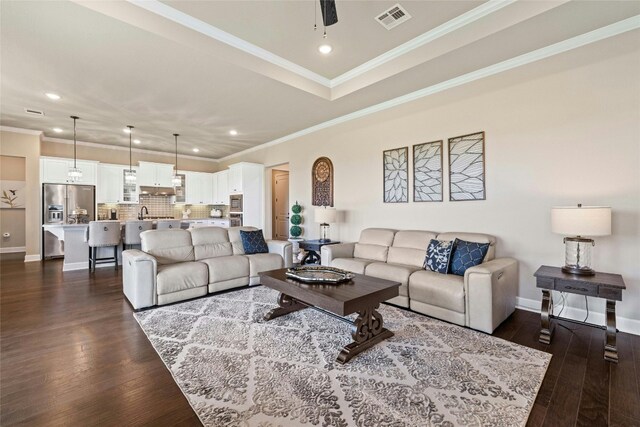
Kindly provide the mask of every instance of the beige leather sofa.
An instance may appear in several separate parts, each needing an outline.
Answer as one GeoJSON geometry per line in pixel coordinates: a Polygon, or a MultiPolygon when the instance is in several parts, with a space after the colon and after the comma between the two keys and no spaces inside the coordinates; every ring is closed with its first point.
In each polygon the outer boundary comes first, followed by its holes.
{"type": "Polygon", "coordinates": [[[175,229],[167,230],[149,230],[140,234],[142,250],[128,250],[123,252],[123,290],[125,295],[135,309],[158,305],[162,305],[205,295],[209,293],[259,283],[259,272],[292,266],[292,256],[291,243],[282,241],[267,241],[269,253],[245,255],[240,235],[240,230],[257,230],[252,227],[234,227],[230,228],[210,227],[203,227],[186,230],[175,229]]]}
{"type": "Polygon", "coordinates": [[[399,231],[388,229],[371,228],[363,230],[358,242],[323,246],[321,252],[322,264],[366,275],[401,282],[400,295],[387,302],[447,321],[490,333],[514,311],[518,286],[518,265],[516,259],[506,258],[494,259],[496,240],[493,236],[474,233],[438,233],[427,231],[399,231]],[[422,269],[427,247],[431,239],[450,241],[456,239],[491,244],[482,264],[466,270],[464,277],[451,274],[442,274],[422,269]]]}

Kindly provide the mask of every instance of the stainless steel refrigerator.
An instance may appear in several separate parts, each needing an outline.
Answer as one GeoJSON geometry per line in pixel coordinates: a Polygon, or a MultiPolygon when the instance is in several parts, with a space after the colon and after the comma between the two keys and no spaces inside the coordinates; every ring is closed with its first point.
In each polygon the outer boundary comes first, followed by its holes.
{"type": "MultiPolygon", "coordinates": [[[[95,219],[95,186],[89,185],[43,184],[42,194],[43,196],[43,224],[84,224],[95,219]]],[[[55,235],[43,229],[43,238],[44,258],[52,258],[64,256],[64,245],[55,235]]]]}

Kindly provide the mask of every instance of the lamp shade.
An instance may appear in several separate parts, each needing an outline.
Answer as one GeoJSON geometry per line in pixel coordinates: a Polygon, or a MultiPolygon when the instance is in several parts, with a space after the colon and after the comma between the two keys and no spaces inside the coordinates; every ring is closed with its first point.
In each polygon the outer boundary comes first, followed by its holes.
{"type": "Polygon", "coordinates": [[[336,218],[337,216],[335,208],[325,207],[319,207],[315,209],[315,223],[325,223],[330,224],[336,222],[336,218]]]}
{"type": "Polygon", "coordinates": [[[611,208],[600,206],[574,206],[570,207],[554,207],[551,211],[551,224],[552,232],[566,236],[602,236],[611,234],[611,208]]]}

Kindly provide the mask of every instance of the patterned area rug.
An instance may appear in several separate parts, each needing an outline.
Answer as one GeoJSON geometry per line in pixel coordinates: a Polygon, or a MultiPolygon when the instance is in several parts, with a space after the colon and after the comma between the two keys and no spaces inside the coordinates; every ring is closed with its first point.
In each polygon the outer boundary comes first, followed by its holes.
{"type": "Polygon", "coordinates": [[[261,286],[136,313],[136,318],[205,426],[291,426],[295,425],[350,426],[517,426],[525,424],[552,355],[387,305],[380,307],[387,328],[396,335],[362,353],[343,366],[334,361],[342,347],[350,341],[349,325],[315,310],[307,309],[266,322],[261,317],[276,304],[277,292],[261,286]]]}

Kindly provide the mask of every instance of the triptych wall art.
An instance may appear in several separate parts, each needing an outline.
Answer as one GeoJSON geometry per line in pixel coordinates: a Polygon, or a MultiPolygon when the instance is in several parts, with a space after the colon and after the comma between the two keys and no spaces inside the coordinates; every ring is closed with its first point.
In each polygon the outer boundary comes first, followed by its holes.
{"type": "MultiPolygon", "coordinates": [[[[485,200],[484,132],[448,138],[449,183],[449,201],[485,200]]],[[[443,140],[413,145],[413,202],[443,202],[443,161],[444,153],[443,140]]],[[[384,185],[384,203],[408,203],[409,184],[408,147],[383,151],[384,185]]]]}

